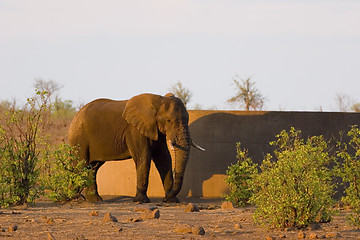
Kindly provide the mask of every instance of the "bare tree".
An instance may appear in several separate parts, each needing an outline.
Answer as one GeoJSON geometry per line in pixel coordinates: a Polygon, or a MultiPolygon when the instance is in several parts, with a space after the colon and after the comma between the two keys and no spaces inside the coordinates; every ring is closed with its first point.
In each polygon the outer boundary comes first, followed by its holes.
{"type": "Polygon", "coordinates": [[[52,80],[47,81],[39,78],[40,79],[35,79],[35,81],[33,85],[36,89],[42,92],[45,91],[46,93],[46,101],[47,101],[49,105],[48,110],[49,108],[49,111],[53,110],[57,113],[59,113],[60,109],[65,105],[59,97],[59,92],[62,87],[63,89],[63,86],[56,82],[52,80]]]}
{"type": "Polygon", "coordinates": [[[243,108],[248,111],[253,110],[261,110],[263,107],[265,98],[262,95],[259,91],[255,86],[255,82],[251,82],[251,77],[248,77],[246,80],[242,79],[237,75],[233,76],[233,81],[235,86],[235,90],[237,91],[236,95],[231,98],[227,100],[227,103],[232,104],[237,103],[239,104],[241,108],[243,108]]]}
{"type": "Polygon", "coordinates": [[[356,112],[360,112],[360,103],[357,103],[353,104],[353,106],[351,108],[352,111],[356,112]]]}
{"type": "Polygon", "coordinates": [[[59,90],[64,87],[63,86],[52,80],[46,81],[39,78],[40,79],[35,79],[33,86],[38,90],[42,92],[44,91],[47,93],[46,96],[47,99],[50,105],[53,104],[55,104],[56,105],[59,99],[58,94],[59,90]]]}
{"type": "Polygon", "coordinates": [[[174,95],[182,100],[185,106],[189,103],[192,96],[192,94],[190,90],[184,87],[180,81],[178,81],[178,82],[170,86],[169,91],[173,93],[174,95]]]}
{"type": "Polygon", "coordinates": [[[353,102],[349,96],[344,94],[340,94],[338,93],[335,98],[337,105],[339,111],[342,112],[348,112],[351,108],[352,102],[353,102]]]}

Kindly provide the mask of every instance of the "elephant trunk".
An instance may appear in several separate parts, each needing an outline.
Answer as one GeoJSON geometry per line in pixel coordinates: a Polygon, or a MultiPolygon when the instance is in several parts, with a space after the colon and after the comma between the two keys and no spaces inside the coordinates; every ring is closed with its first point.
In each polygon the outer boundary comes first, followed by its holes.
{"type": "Polygon", "coordinates": [[[167,194],[167,198],[175,198],[178,193],[180,192],[182,186],[186,165],[189,159],[190,151],[191,139],[190,139],[188,127],[181,127],[183,128],[172,140],[172,144],[174,148],[175,165],[174,168],[174,180],[172,190],[167,194]]]}

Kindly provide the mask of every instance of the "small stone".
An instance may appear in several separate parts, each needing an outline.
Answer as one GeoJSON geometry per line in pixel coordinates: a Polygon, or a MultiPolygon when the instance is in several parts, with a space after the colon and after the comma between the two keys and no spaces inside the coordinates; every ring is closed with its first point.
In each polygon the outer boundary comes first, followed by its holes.
{"type": "Polygon", "coordinates": [[[196,226],[191,228],[191,232],[195,235],[204,235],[205,233],[205,231],[203,227],[199,226],[196,226]]]}
{"type": "Polygon", "coordinates": [[[241,229],[243,227],[239,224],[237,222],[234,226],[234,229],[237,230],[241,229]]]}
{"type": "Polygon", "coordinates": [[[17,230],[18,228],[18,226],[14,224],[14,225],[9,226],[8,230],[9,232],[13,232],[17,230]]]}
{"type": "Polygon", "coordinates": [[[304,239],[305,237],[306,236],[304,232],[300,230],[298,233],[298,239],[304,239]]]}
{"type": "Polygon", "coordinates": [[[124,229],[120,227],[118,230],[118,232],[124,231],[122,230],[124,229]]]}
{"type": "Polygon", "coordinates": [[[184,224],[180,225],[175,228],[175,232],[183,234],[191,233],[195,235],[204,235],[205,233],[205,231],[203,227],[199,226],[194,226],[187,224],[184,224]]]}
{"type": "Polygon", "coordinates": [[[132,217],[128,219],[127,222],[138,222],[143,221],[143,219],[138,217],[139,218],[132,218],[132,217]]]}
{"type": "Polygon", "coordinates": [[[50,233],[47,234],[48,240],[55,240],[55,237],[50,233]]]}
{"type": "Polygon", "coordinates": [[[159,219],[160,217],[160,213],[159,209],[155,208],[157,209],[152,210],[154,211],[149,210],[143,213],[141,216],[143,219],[159,219]]]}
{"type": "Polygon", "coordinates": [[[99,212],[94,210],[90,212],[89,215],[92,216],[98,216],[99,214],[99,212]]]}
{"type": "Polygon", "coordinates": [[[188,224],[183,224],[181,225],[180,225],[175,228],[175,232],[184,234],[188,233],[192,233],[192,226],[188,224]]]}
{"type": "Polygon", "coordinates": [[[266,236],[266,238],[264,239],[269,240],[274,240],[276,239],[272,236],[266,236]]]}
{"type": "Polygon", "coordinates": [[[117,222],[119,221],[115,218],[117,217],[112,216],[111,213],[107,213],[104,215],[103,222],[117,222]]]}
{"type": "Polygon", "coordinates": [[[309,238],[310,239],[317,239],[318,237],[316,233],[310,233],[309,238]]]}
{"type": "Polygon", "coordinates": [[[5,228],[1,228],[1,232],[5,232],[7,230],[5,228]]]}
{"type": "Polygon", "coordinates": [[[145,212],[152,211],[156,209],[159,209],[155,206],[138,206],[134,208],[134,211],[137,212],[145,212]]]}
{"type": "Polygon", "coordinates": [[[190,203],[186,206],[185,211],[186,212],[198,212],[200,211],[198,206],[192,203],[190,203]]]}
{"type": "Polygon", "coordinates": [[[328,233],[324,236],[327,238],[338,238],[342,236],[338,233],[336,232],[331,232],[329,233],[328,233]]]}
{"type": "Polygon", "coordinates": [[[221,208],[222,209],[233,209],[234,208],[232,202],[228,201],[226,201],[222,203],[221,208]]]}

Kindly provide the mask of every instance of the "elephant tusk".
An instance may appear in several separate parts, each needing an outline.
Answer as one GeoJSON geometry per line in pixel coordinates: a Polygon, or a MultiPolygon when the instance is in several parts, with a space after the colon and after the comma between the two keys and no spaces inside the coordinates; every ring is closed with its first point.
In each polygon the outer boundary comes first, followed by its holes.
{"type": "Polygon", "coordinates": [[[168,140],[168,146],[170,146],[170,149],[173,150],[174,150],[174,145],[173,145],[171,140],[168,140]]]}
{"type": "Polygon", "coordinates": [[[197,149],[204,152],[207,150],[203,148],[198,145],[192,141],[191,140],[191,145],[197,149]]]}

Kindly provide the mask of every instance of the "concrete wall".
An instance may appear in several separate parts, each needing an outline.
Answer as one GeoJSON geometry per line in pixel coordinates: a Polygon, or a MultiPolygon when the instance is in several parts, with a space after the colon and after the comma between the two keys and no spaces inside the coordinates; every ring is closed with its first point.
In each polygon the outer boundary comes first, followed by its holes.
{"type": "MultiPolygon", "coordinates": [[[[248,149],[255,162],[261,162],[265,154],[271,151],[269,144],[282,129],[289,130],[291,126],[303,131],[303,137],[314,135],[323,135],[327,138],[338,136],[339,131],[348,131],[351,125],[360,125],[360,113],[310,112],[257,112],[235,111],[189,111],[190,117],[190,130],[193,140],[199,145],[207,149],[205,153],[192,148],[187,167],[183,186],[179,196],[184,197],[188,196],[219,197],[229,191],[224,181],[226,170],[229,165],[236,162],[236,143],[241,142],[243,147],[248,149]]],[[[117,162],[108,162],[101,167],[98,174],[99,195],[119,195],[134,196],[136,188],[136,175],[133,160],[126,160],[117,162]]],[[[153,197],[164,196],[164,192],[158,172],[152,163],[149,184],[148,195],[153,197]]]]}

